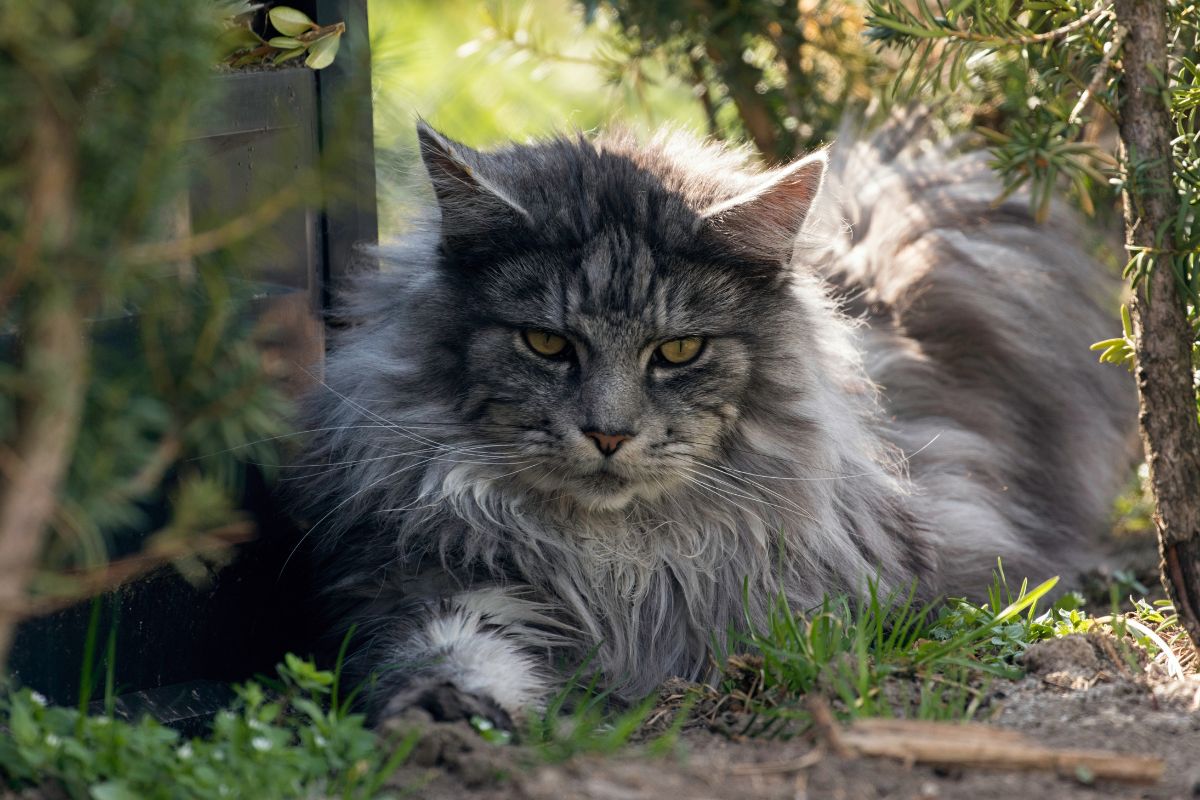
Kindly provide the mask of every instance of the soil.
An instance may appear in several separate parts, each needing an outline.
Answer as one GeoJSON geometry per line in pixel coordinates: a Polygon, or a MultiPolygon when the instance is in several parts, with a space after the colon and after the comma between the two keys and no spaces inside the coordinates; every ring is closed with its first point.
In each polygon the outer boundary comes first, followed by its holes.
{"type": "MultiPolygon", "coordinates": [[[[436,724],[410,717],[400,725],[421,724],[426,736],[395,780],[411,796],[435,800],[680,800],[731,798],[738,800],[920,798],[1014,799],[1177,798],[1200,797],[1200,675],[1169,679],[1160,662],[1145,663],[1107,637],[1075,635],[1034,645],[1025,656],[1026,677],[1017,682],[997,681],[991,685],[980,716],[987,725],[1021,732],[1037,743],[1058,748],[1104,750],[1123,762],[1136,755],[1160,757],[1166,764],[1162,779],[1139,785],[1092,779],[1088,769],[1076,769],[1063,776],[1047,771],[922,766],[884,758],[838,755],[836,732],[824,739],[812,732],[784,741],[738,735],[748,724],[734,711],[722,710],[719,698],[711,692],[695,707],[672,755],[655,756],[635,744],[612,756],[580,755],[559,764],[540,763],[521,746],[489,744],[465,724],[436,724]]],[[[658,711],[649,717],[647,738],[667,727],[688,687],[678,682],[664,687],[658,711]]]]}

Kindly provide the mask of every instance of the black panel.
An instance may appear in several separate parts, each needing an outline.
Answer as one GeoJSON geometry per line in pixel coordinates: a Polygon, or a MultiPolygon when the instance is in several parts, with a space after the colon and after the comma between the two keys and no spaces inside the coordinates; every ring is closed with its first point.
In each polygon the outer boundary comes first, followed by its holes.
{"type": "Polygon", "coordinates": [[[195,178],[189,193],[192,230],[207,230],[279,200],[280,193],[296,187],[285,210],[269,225],[238,245],[236,253],[243,278],[309,291],[317,302],[322,278],[319,267],[324,257],[320,231],[320,209],[303,201],[317,175],[318,116],[315,74],[303,68],[224,76],[224,101],[203,120],[192,144],[195,178]]]}

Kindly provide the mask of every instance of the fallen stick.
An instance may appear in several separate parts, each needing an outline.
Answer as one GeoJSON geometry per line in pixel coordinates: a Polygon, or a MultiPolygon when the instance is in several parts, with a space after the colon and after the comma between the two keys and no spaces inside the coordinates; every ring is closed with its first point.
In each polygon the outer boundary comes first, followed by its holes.
{"type": "Polygon", "coordinates": [[[861,720],[841,729],[837,736],[839,746],[855,755],[892,758],[910,764],[1049,771],[1086,782],[1099,779],[1136,783],[1154,783],[1162,777],[1166,765],[1161,758],[1089,749],[1061,749],[1044,746],[1017,732],[981,725],[899,720],[861,720]]]}

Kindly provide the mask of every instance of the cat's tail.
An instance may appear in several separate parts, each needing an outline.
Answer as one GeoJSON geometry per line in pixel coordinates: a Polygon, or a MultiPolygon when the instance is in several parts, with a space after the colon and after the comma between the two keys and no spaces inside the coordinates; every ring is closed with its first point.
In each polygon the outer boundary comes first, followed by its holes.
{"type": "Polygon", "coordinates": [[[911,456],[908,467],[937,531],[944,591],[979,591],[1000,556],[1014,573],[1038,576],[1087,563],[1087,539],[1107,527],[1114,497],[1129,477],[1136,446],[1134,387],[1125,371],[1097,363],[1089,344],[1110,336],[1117,322],[1118,285],[1111,271],[1097,262],[1106,242],[1063,205],[1054,204],[1046,222],[1036,221],[1027,192],[1005,196],[985,153],[964,151],[957,142],[930,136],[931,114],[916,109],[897,116],[874,135],[845,138],[832,148],[824,215],[808,229],[813,244],[799,255],[822,274],[847,313],[866,322],[859,330],[868,374],[879,385],[885,414],[884,435],[911,456]]]}

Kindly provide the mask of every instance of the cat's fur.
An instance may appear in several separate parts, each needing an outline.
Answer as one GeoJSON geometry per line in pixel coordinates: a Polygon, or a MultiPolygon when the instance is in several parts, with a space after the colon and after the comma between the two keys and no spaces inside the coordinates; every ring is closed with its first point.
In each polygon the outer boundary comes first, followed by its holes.
{"type": "Polygon", "coordinates": [[[878,579],[884,592],[919,580],[922,594],[978,592],[1000,556],[1009,574],[1039,577],[1068,568],[1072,547],[1101,528],[1128,464],[1133,405],[1126,375],[1096,364],[1087,347],[1111,328],[1111,286],[1081,248],[1069,215],[1035,226],[1021,194],[992,206],[999,189],[982,156],[952,156],[901,122],[870,142],[833,148],[823,191],[824,153],[765,174],[740,155],[674,135],[640,144],[627,135],[560,138],[480,154],[422,127],[422,151],[438,197],[440,222],[380,251],[385,268],[347,293],[341,313],[350,325],[336,337],[320,388],[309,398],[302,507],[328,578],[324,590],[341,631],[356,623],[352,674],[379,676],[371,701],[376,714],[421,704],[442,717],[484,712],[500,719],[544,699],[568,668],[588,659],[620,697],[637,697],[670,676],[705,677],[711,642],[762,617],[779,592],[801,609],[878,579]],[[658,342],[690,334],[709,337],[699,359],[682,368],[646,360],[658,342]],[[523,344],[523,328],[563,332],[578,346],[575,360],[548,361],[523,344]],[[591,429],[635,435],[608,458],[582,432],[591,429]]]}

